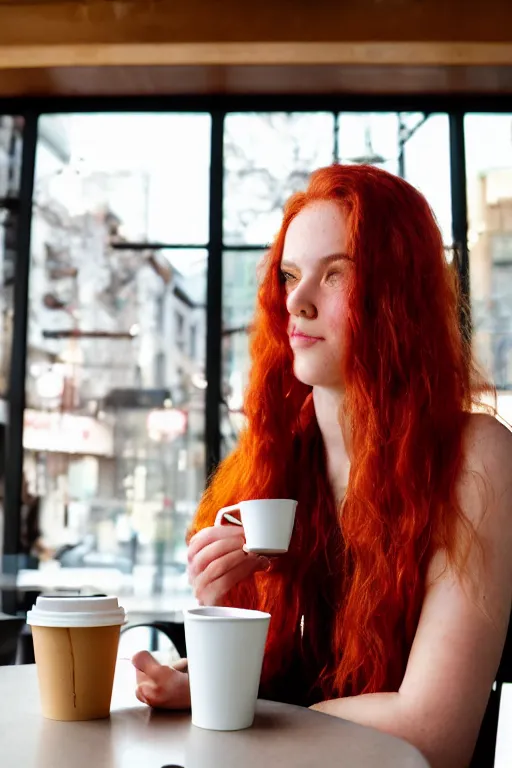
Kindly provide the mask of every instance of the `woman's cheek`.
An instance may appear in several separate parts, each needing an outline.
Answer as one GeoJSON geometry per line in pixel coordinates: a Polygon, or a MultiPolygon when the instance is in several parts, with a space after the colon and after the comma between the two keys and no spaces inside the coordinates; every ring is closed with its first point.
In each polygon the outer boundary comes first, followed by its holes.
{"type": "Polygon", "coordinates": [[[334,341],[339,341],[340,345],[342,345],[347,322],[347,305],[344,297],[342,302],[338,301],[336,304],[329,308],[327,313],[326,322],[329,332],[330,338],[334,341]]]}

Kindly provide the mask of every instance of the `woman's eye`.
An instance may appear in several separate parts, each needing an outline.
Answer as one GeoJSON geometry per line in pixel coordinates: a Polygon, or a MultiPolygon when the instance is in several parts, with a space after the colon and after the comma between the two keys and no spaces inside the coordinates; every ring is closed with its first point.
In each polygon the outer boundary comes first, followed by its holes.
{"type": "Polygon", "coordinates": [[[343,274],[339,271],[335,271],[328,273],[326,277],[326,282],[330,283],[331,284],[336,283],[341,279],[342,275],[343,274]]]}
{"type": "Polygon", "coordinates": [[[289,283],[295,280],[297,278],[292,274],[288,272],[282,271],[281,272],[281,276],[282,282],[287,283],[289,283]]]}

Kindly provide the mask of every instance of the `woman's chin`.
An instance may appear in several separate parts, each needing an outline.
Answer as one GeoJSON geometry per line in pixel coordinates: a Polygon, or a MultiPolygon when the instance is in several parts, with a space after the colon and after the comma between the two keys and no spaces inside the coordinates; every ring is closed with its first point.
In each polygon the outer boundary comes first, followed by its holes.
{"type": "Polygon", "coordinates": [[[327,387],[331,386],[329,377],[326,377],[324,372],[316,370],[311,366],[302,365],[296,361],[294,368],[294,374],[296,379],[305,385],[313,387],[327,387]]]}

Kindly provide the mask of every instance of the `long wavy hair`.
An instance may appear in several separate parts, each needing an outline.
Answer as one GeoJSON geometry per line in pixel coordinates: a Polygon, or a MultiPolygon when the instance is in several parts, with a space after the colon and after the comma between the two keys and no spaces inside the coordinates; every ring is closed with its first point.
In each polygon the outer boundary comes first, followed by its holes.
{"type": "Polygon", "coordinates": [[[266,257],[251,340],[252,366],[244,403],[247,425],[235,450],[218,466],[200,503],[188,536],[213,523],[219,508],[247,498],[298,498],[295,528],[289,553],[278,560],[270,573],[259,573],[233,588],[222,603],[268,610],[272,614],[261,681],[270,681],[287,666],[294,653],[317,665],[317,682],[324,698],[399,689],[424,598],[426,569],[433,553],[442,548],[455,568],[462,569],[460,548],[456,544],[456,523],[464,517],[457,500],[456,486],[463,459],[463,431],[468,416],[485,385],[474,370],[469,345],[461,333],[461,306],[456,269],[447,262],[440,232],[428,203],[419,192],[402,179],[371,166],[335,165],[313,172],[307,191],[295,194],[286,205],[281,229],[266,257]],[[335,201],[345,210],[348,222],[348,251],[355,265],[348,300],[348,320],[345,343],[343,413],[333,414],[349,437],[351,466],[345,498],[337,509],[327,477],[325,455],[312,400],[312,389],[294,378],[293,358],[287,333],[288,315],[280,265],[288,225],[306,206],[317,201],[335,201]],[[300,640],[296,631],[304,615],[308,644],[300,640]],[[326,607],[332,621],[325,623],[326,607]]]}

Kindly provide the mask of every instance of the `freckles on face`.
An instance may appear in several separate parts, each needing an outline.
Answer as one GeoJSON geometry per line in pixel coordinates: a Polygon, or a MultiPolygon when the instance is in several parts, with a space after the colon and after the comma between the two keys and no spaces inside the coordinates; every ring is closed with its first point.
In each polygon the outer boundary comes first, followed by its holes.
{"type": "Polygon", "coordinates": [[[328,333],[329,338],[339,338],[345,327],[347,315],[347,295],[345,290],[336,297],[336,300],[324,306],[324,320],[328,333]]]}

